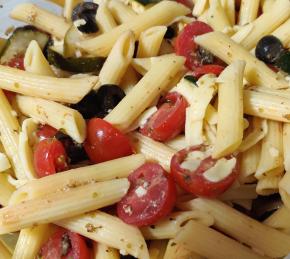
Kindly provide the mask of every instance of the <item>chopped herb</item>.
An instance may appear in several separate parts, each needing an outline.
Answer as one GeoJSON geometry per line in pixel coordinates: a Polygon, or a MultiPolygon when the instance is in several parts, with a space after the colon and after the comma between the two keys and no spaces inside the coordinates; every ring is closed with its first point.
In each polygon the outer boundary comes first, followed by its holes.
{"type": "Polygon", "coordinates": [[[193,76],[189,75],[187,75],[183,78],[190,82],[194,84],[196,86],[197,86],[196,81],[197,83],[197,78],[193,76]]]}

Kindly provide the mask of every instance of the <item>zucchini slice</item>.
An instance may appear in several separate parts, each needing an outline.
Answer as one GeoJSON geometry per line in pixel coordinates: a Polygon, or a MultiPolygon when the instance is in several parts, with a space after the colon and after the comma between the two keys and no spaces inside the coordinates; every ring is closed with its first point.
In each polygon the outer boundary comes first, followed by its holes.
{"type": "Polygon", "coordinates": [[[290,74],[290,51],[285,51],[279,58],[276,62],[276,64],[280,69],[289,74],[290,74]]]}
{"type": "Polygon", "coordinates": [[[25,27],[20,27],[16,29],[7,41],[0,55],[0,64],[4,64],[8,63],[12,59],[17,56],[24,56],[27,48],[29,44],[32,40],[36,40],[38,43],[41,49],[43,50],[50,38],[51,37],[47,34],[38,30],[38,29],[32,26],[23,26],[25,27]]]}
{"type": "Polygon", "coordinates": [[[84,57],[76,58],[74,57],[66,58],[49,48],[48,47],[47,54],[47,58],[50,64],[51,64],[61,69],[66,71],[78,73],[82,73],[99,72],[102,67],[105,60],[105,58],[101,57],[84,57]]]}

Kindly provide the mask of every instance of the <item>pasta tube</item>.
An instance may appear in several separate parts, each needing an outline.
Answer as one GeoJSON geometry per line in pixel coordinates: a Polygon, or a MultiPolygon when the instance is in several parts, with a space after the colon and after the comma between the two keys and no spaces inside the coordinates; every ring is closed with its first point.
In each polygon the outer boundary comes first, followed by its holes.
{"type": "Polygon", "coordinates": [[[148,250],[144,239],[138,228],[127,224],[118,218],[100,211],[96,211],[83,215],[58,221],[57,220],[56,224],[89,238],[97,242],[103,243],[109,246],[120,250],[130,254],[138,258],[143,259],[149,259],[148,250]]]}
{"type": "Polygon", "coordinates": [[[289,219],[290,215],[290,210],[288,209],[284,206],[282,206],[264,221],[263,223],[278,230],[282,231],[288,234],[290,234],[290,223],[289,219]]]}
{"type": "Polygon", "coordinates": [[[222,6],[225,10],[231,25],[232,27],[235,23],[235,0],[221,0],[221,4],[222,6]]]}
{"type": "Polygon", "coordinates": [[[10,14],[11,18],[21,21],[34,26],[41,30],[47,32],[60,39],[63,39],[67,31],[70,27],[69,23],[65,21],[65,19],[30,3],[22,3],[24,4],[19,4],[12,10],[10,14]]]}
{"type": "Polygon", "coordinates": [[[164,258],[165,253],[167,245],[167,240],[154,240],[150,242],[149,251],[149,258],[152,259],[159,259],[164,258]]]}
{"type": "Polygon", "coordinates": [[[12,257],[12,255],[8,249],[3,245],[1,241],[0,242],[0,254],[1,258],[6,259],[11,259],[12,257]]]}
{"type": "Polygon", "coordinates": [[[122,2],[118,0],[111,0],[109,1],[108,2],[108,7],[114,17],[117,21],[118,22],[122,24],[130,21],[135,18],[136,18],[137,14],[128,6],[126,5],[122,2]]]}
{"type": "Polygon", "coordinates": [[[230,64],[236,60],[244,60],[246,63],[245,72],[245,76],[248,81],[253,85],[259,85],[271,88],[279,89],[282,88],[288,88],[288,82],[283,79],[277,79],[277,75],[269,68],[262,62],[257,59],[253,56],[244,48],[232,40],[226,35],[220,32],[209,32],[211,33],[204,34],[195,38],[195,42],[201,46],[208,50],[220,58],[228,64],[230,64]]]}
{"type": "MultiPolygon", "coordinates": [[[[240,43],[245,49],[250,50],[254,47],[255,47],[257,43],[262,37],[271,33],[272,32],[290,17],[290,2],[287,0],[280,0],[275,3],[275,4],[271,10],[271,12],[268,12],[264,13],[260,16],[254,21],[253,22],[253,29],[245,39],[241,42],[240,43]]],[[[256,0],[251,0],[249,1],[253,2],[256,0]]]]}
{"type": "Polygon", "coordinates": [[[31,41],[26,51],[24,59],[24,66],[26,71],[36,74],[41,75],[52,76],[56,76],[50,67],[50,66],[48,62],[44,56],[38,44],[34,39],[33,41],[31,41]]]}
{"type": "Polygon", "coordinates": [[[10,198],[13,193],[15,190],[14,186],[9,183],[8,178],[8,174],[6,173],[1,172],[0,175],[0,187],[1,185],[0,192],[0,204],[3,206],[7,206],[10,198]]]}
{"type": "Polygon", "coordinates": [[[207,9],[209,4],[208,1],[209,0],[196,0],[192,11],[192,15],[198,17],[207,9]]]}
{"type": "Polygon", "coordinates": [[[21,229],[33,226],[35,224],[42,224],[49,223],[69,217],[75,216],[87,212],[116,203],[125,195],[129,187],[129,183],[127,179],[119,179],[96,183],[90,183],[83,186],[77,187],[64,192],[59,192],[48,194],[43,197],[27,200],[15,205],[10,205],[4,208],[0,209],[0,234],[3,234],[20,230],[21,229]]]}
{"type": "Polygon", "coordinates": [[[218,113],[217,136],[213,151],[213,158],[219,158],[228,155],[232,153],[238,148],[242,141],[243,135],[243,75],[245,66],[245,62],[241,61],[236,61],[225,69],[217,79],[219,85],[218,90],[218,113]]]}
{"type": "Polygon", "coordinates": [[[103,66],[100,72],[99,77],[101,84],[114,84],[118,85],[126,71],[133,57],[135,45],[134,46],[135,40],[134,35],[130,30],[121,35],[119,39],[117,40],[103,66]]]}
{"type": "Polygon", "coordinates": [[[119,251],[118,251],[114,248],[112,248],[102,243],[98,243],[94,242],[93,247],[94,248],[93,251],[94,253],[93,258],[96,259],[120,259],[120,256],[119,251]]]}
{"type": "Polygon", "coordinates": [[[169,55],[166,59],[162,59],[157,61],[146,74],[137,84],[105,118],[105,120],[109,122],[122,131],[126,131],[130,126],[146,108],[148,108],[153,101],[165,90],[169,83],[177,73],[182,67],[184,63],[184,58],[173,55],[169,55]]]}
{"type": "Polygon", "coordinates": [[[253,21],[257,18],[260,1],[261,0],[242,0],[241,2],[238,20],[238,24],[241,25],[245,25],[253,21]]]}
{"type": "Polygon", "coordinates": [[[82,116],[78,111],[63,105],[55,102],[33,97],[26,96],[22,96],[18,95],[16,98],[17,103],[19,108],[22,113],[38,121],[43,124],[47,124],[59,130],[62,130],[73,139],[77,142],[81,143],[85,140],[86,134],[86,123],[82,116]]]}
{"type": "Polygon", "coordinates": [[[285,22],[274,31],[273,31],[272,35],[278,38],[282,43],[285,47],[290,48],[290,18],[287,18],[289,19],[285,22]]]}
{"type": "Polygon", "coordinates": [[[217,31],[221,31],[226,28],[231,26],[230,22],[226,14],[225,10],[221,5],[220,0],[209,0],[209,9],[207,15],[207,19],[209,26],[210,24],[212,28],[217,31]]]}
{"type": "Polygon", "coordinates": [[[171,159],[175,152],[175,150],[159,142],[155,141],[150,138],[143,135],[139,133],[132,133],[134,134],[130,134],[134,148],[138,153],[142,153],[147,158],[145,159],[156,161],[162,165],[165,169],[165,170],[170,171],[170,167],[171,159]]]}
{"type": "Polygon", "coordinates": [[[220,201],[201,198],[198,198],[180,205],[179,207],[186,210],[191,209],[207,212],[214,217],[214,227],[218,230],[255,249],[257,249],[266,255],[273,258],[286,256],[290,251],[290,236],[269,227],[247,216],[228,206],[220,201]]]}
{"type": "Polygon", "coordinates": [[[190,12],[187,8],[180,4],[173,2],[166,1],[162,1],[146,11],[135,18],[115,28],[109,32],[103,34],[96,37],[92,39],[82,41],[77,44],[83,50],[90,54],[94,54],[100,56],[107,56],[114,44],[122,33],[129,30],[133,31],[136,37],[139,37],[140,33],[145,30],[153,26],[169,24],[175,17],[188,14],[190,12]]]}
{"type": "Polygon", "coordinates": [[[82,2],[82,0],[64,0],[63,15],[63,16],[67,22],[71,22],[72,21],[71,18],[73,10],[75,6],[82,2]]]}
{"type": "Polygon", "coordinates": [[[98,26],[102,32],[107,32],[111,30],[115,27],[117,26],[116,22],[113,17],[109,9],[108,8],[106,3],[100,3],[98,9],[97,8],[96,21],[98,26]]]}
{"type": "Polygon", "coordinates": [[[31,181],[26,184],[18,189],[13,195],[10,201],[10,204],[18,203],[19,199],[21,201],[22,197],[26,197],[26,199],[32,199],[38,197],[43,197],[51,193],[58,192],[67,191],[74,188],[90,183],[128,177],[129,174],[144,163],[145,163],[145,157],[141,154],[138,154],[130,156],[112,160],[94,165],[78,168],[52,175],[46,177],[31,181]]]}
{"type": "Polygon", "coordinates": [[[252,259],[260,259],[265,258],[257,254],[247,247],[228,237],[214,230],[193,221],[189,221],[178,234],[173,240],[173,242],[184,245],[188,249],[208,258],[225,259],[223,258],[252,259]]]}
{"type": "Polygon", "coordinates": [[[141,231],[145,239],[170,239],[175,237],[178,232],[182,230],[182,227],[187,221],[192,220],[196,221],[206,226],[210,226],[214,224],[214,220],[209,214],[197,211],[189,211],[185,212],[180,212],[172,213],[164,219],[158,222],[157,224],[146,227],[141,228],[141,231]]]}
{"type": "Polygon", "coordinates": [[[28,72],[13,68],[5,66],[0,65],[0,87],[3,89],[30,96],[38,97],[50,100],[68,103],[76,103],[80,101],[98,82],[98,77],[94,76],[89,76],[77,78],[57,78],[33,74],[28,72]]]}

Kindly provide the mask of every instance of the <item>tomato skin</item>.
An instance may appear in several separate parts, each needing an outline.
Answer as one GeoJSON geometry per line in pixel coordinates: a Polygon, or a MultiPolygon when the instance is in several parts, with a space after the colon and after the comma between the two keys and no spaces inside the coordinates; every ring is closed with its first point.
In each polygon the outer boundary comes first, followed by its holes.
{"type": "Polygon", "coordinates": [[[213,74],[217,76],[221,75],[220,74],[224,69],[224,67],[219,65],[211,64],[209,65],[205,65],[198,67],[194,68],[194,70],[192,74],[194,77],[199,78],[204,75],[207,74],[213,74]]]}
{"type": "Polygon", "coordinates": [[[58,130],[54,128],[49,125],[45,124],[47,125],[40,125],[39,129],[37,130],[36,135],[41,139],[52,138],[57,134],[58,130]]]}
{"type": "Polygon", "coordinates": [[[61,142],[54,138],[52,139],[44,139],[39,142],[36,146],[34,153],[34,166],[37,174],[40,178],[52,174],[63,171],[68,169],[67,157],[66,152],[61,142]]]}
{"type": "Polygon", "coordinates": [[[158,109],[149,119],[145,125],[140,130],[141,133],[155,140],[160,141],[166,141],[175,137],[183,131],[185,126],[185,115],[188,104],[186,100],[183,96],[176,92],[171,92],[166,95],[158,109]]]}
{"type": "Polygon", "coordinates": [[[169,214],[173,208],[176,200],[176,187],[172,176],[165,171],[158,163],[146,163],[129,175],[128,179],[130,182],[130,188],[127,194],[117,205],[117,215],[125,222],[139,227],[142,226],[147,226],[153,224],[169,214]],[[141,187],[146,190],[142,195],[136,193],[136,190],[141,187]]]}
{"type": "Polygon", "coordinates": [[[22,70],[25,70],[24,63],[24,56],[17,56],[15,57],[8,62],[7,65],[8,66],[22,70]]]}
{"type": "Polygon", "coordinates": [[[196,36],[204,34],[213,31],[213,30],[210,26],[203,22],[197,21],[195,21],[185,26],[181,33],[177,36],[176,40],[174,45],[176,54],[179,55],[184,56],[186,59],[185,66],[190,70],[194,70],[194,68],[200,66],[200,61],[196,53],[198,46],[195,42],[194,39],[196,36]]]}
{"type": "Polygon", "coordinates": [[[91,254],[89,249],[86,244],[85,239],[85,238],[78,234],[67,230],[62,228],[58,228],[56,231],[42,247],[40,251],[40,255],[41,254],[43,259],[87,259],[91,258],[91,254]],[[66,255],[62,255],[62,243],[65,236],[68,238],[71,245],[71,247],[69,247],[66,255]]]}
{"type": "Polygon", "coordinates": [[[4,93],[10,104],[12,103],[16,95],[16,93],[11,91],[5,90],[3,90],[4,93]]]}
{"type": "Polygon", "coordinates": [[[98,163],[126,156],[133,154],[133,150],[130,143],[129,139],[124,134],[114,127],[109,123],[102,119],[98,118],[93,118],[88,121],[87,126],[87,138],[84,144],[84,148],[88,155],[90,160],[95,163],[98,163]]]}
{"type": "Polygon", "coordinates": [[[182,163],[190,152],[203,150],[204,146],[195,146],[188,148],[182,150],[178,152],[172,157],[171,164],[171,172],[174,178],[178,185],[188,192],[198,196],[211,198],[215,198],[227,190],[233,183],[237,179],[238,175],[238,165],[234,168],[233,172],[220,182],[213,182],[209,181],[203,177],[203,173],[210,168],[215,165],[217,161],[210,156],[206,158],[202,161],[200,165],[195,171],[191,171],[187,169],[181,168],[182,163]]]}

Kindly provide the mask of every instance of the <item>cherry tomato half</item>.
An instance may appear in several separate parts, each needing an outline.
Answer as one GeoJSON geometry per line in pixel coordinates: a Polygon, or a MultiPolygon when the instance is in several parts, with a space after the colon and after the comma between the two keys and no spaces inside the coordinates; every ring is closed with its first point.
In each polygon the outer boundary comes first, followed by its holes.
{"type": "Polygon", "coordinates": [[[158,163],[146,163],[129,175],[128,179],[130,182],[130,188],[127,194],[117,205],[117,211],[118,215],[124,222],[138,226],[144,226],[153,224],[170,213],[174,206],[176,199],[176,189],[175,184],[170,174],[168,174],[158,163]]]}
{"type": "Polygon", "coordinates": [[[86,151],[91,161],[95,163],[98,163],[118,158],[130,155],[134,152],[133,151],[129,139],[121,132],[115,128],[109,123],[99,118],[93,118],[88,121],[87,126],[87,138],[84,144],[85,151],[86,151]]]}
{"type": "Polygon", "coordinates": [[[206,179],[203,175],[205,172],[216,164],[217,160],[213,159],[210,155],[205,157],[200,163],[195,170],[191,170],[183,168],[181,164],[186,160],[187,156],[190,152],[197,151],[205,152],[206,148],[205,146],[196,146],[184,149],[178,152],[172,157],[171,164],[171,172],[174,178],[178,185],[188,192],[189,192],[197,196],[209,197],[212,198],[216,197],[221,194],[229,188],[238,177],[238,170],[236,165],[231,174],[226,177],[222,180],[218,182],[213,182],[206,179]]]}
{"type": "Polygon", "coordinates": [[[49,125],[40,125],[40,126],[36,133],[37,137],[39,137],[41,139],[52,138],[57,134],[58,130],[54,128],[49,125]]]}
{"type": "Polygon", "coordinates": [[[8,62],[7,65],[8,66],[22,70],[25,70],[24,65],[24,56],[17,56],[15,57],[8,62]]]}
{"type": "Polygon", "coordinates": [[[50,139],[44,139],[39,142],[36,146],[34,153],[34,165],[36,172],[40,178],[41,177],[48,176],[48,175],[63,171],[68,169],[68,162],[67,164],[68,159],[66,153],[66,152],[61,142],[54,138],[50,139]]]}
{"type": "Polygon", "coordinates": [[[152,115],[144,126],[144,127],[140,128],[140,132],[144,135],[150,137],[155,140],[160,141],[165,141],[171,139],[175,137],[184,130],[185,124],[185,114],[186,108],[188,104],[186,100],[183,96],[176,92],[170,92],[162,99],[161,104],[156,112],[152,115]]]}
{"type": "Polygon", "coordinates": [[[91,258],[91,254],[84,237],[76,233],[67,230],[62,228],[58,228],[55,232],[42,247],[40,250],[41,258],[46,259],[87,259],[91,258]]]}
{"type": "Polygon", "coordinates": [[[194,68],[193,73],[192,73],[194,77],[199,78],[204,75],[207,74],[213,74],[217,76],[221,75],[220,74],[224,69],[224,67],[219,65],[213,64],[209,64],[211,65],[205,65],[198,67],[194,68]]]}
{"type": "Polygon", "coordinates": [[[186,60],[185,64],[188,69],[192,70],[196,67],[200,66],[201,64],[200,59],[197,54],[198,46],[195,42],[194,39],[196,36],[204,34],[213,31],[213,30],[210,26],[203,22],[197,21],[195,21],[191,23],[187,25],[186,25],[179,35],[177,37],[174,45],[176,54],[183,56],[187,59],[186,60]]]}

